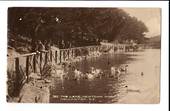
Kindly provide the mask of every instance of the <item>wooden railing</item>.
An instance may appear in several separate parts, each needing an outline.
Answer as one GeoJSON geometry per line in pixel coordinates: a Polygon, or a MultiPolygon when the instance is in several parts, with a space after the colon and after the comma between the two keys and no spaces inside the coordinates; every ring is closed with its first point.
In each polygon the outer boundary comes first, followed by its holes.
{"type": "Polygon", "coordinates": [[[8,57],[8,76],[14,77],[15,79],[15,86],[13,87],[19,87],[17,86],[23,84],[28,81],[30,73],[36,73],[42,75],[42,71],[46,64],[47,65],[48,63],[59,64],[70,60],[69,59],[77,58],[75,57],[80,56],[92,55],[94,52],[98,51],[102,51],[104,49],[114,49],[116,46],[116,48],[121,50],[125,50],[126,45],[124,44],[112,44],[114,45],[110,45],[102,46],[104,45],[96,46],[78,47],[66,49],[53,50],[40,52],[36,52],[22,55],[15,57],[8,57]]]}
{"type": "Polygon", "coordinates": [[[8,57],[8,70],[13,71],[16,73],[23,72],[24,72],[28,79],[29,73],[33,72],[34,73],[41,73],[44,66],[45,65],[49,62],[57,64],[59,64],[63,62],[69,61],[69,59],[74,58],[75,58],[78,56],[82,56],[89,55],[97,51],[101,51],[104,49],[110,49],[110,48],[114,49],[115,47],[120,50],[125,50],[125,46],[124,44],[120,44],[114,45],[115,44],[106,46],[99,45],[101,46],[95,46],[79,47],[66,49],[62,49],[49,51],[37,52],[26,54],[21,55],[16,57],[8,57]],[[15,66],[12,66],[13,65],[15,66]]]}

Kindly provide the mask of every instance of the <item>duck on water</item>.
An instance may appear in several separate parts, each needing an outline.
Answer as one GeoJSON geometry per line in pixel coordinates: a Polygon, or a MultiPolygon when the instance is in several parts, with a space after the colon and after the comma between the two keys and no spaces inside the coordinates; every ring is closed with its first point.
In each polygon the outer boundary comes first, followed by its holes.
{"type": "Polygon", "coordinates": [[[78,68],[74,68],[76,67],[70,63],[69,64],[65,65],[67,64],[62,64],[62,67],[57,69],[56,68],[56,73],[57,77],[58,77],[63,81],[65,79],[74,80],[87,79],[92,80],[90,79],[98,78],[102,79],[104,77],[114,78],[118,78],[121,74],[123,74],[127,73],[128,69],[128,65],[124,65],[117,67],[113,66],[110,68],[109,75],[105,72],[100,69],[94,67],[90,67],[90,71],[85,72],[87,73],[82,73],[78,68]]]}

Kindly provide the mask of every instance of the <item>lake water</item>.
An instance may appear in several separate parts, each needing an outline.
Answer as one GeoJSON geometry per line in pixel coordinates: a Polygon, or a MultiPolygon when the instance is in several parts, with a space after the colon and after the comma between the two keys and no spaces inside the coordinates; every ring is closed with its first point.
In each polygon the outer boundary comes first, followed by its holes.
{"type": "Polygon", "coordinates": [[[128,73],[126,74],[122,74],[119,79],[104,77],[101,79],[97,78],[92,80],[82,80],[78,81],[72,80],[66,80],[62,81],[56,78],[54,84],[51,88],[51,93],[50,102],[53,103],[159,103],[159,94],[160,64],[160,50],[158,49],[146,49],[146,50],[139,52],[132,52],[108,54],[101,55],[100,57],[96,57],[89,59],[84,59],[83,61],[75,63],[75,66],[81,70],[82,72],[86,72],[90,70],[90,67],[93,67],[101,69],[107,76],[110,72],[110,67],[112,66],[116,66],[116,67],[121,65],[128,64],[128,73]],[[143,76],[140,74],[143,73],[143,76]]]}

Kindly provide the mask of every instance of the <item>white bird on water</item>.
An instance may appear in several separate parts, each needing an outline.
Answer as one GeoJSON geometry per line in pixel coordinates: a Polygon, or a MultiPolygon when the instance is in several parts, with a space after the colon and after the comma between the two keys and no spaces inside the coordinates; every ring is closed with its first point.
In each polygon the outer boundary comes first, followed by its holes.
{"type": "Polygon", "coordinates": [[[87,77],[89,80],[94,79],[94,75],[90,73],[86,73],[87,77]]]}
{"type": "Polygon", "coordinates": [[[111,69],[111,76],[115,77],[116,71],[116,70],[114,66],[112,66],[111,69]]]}
{"type": "Polygon", "coordinates": [[[125,66],[120,66],[120,68],[119,68],[121,72],[123,72],[127,73],[128,69],[128,65],[123,65],[125,66]]]}
{"type": "Polygon", "coordinates": [[[97,69],[93,67],[91,67],[91,74],[95,76],[93,77],[101,77],[102,72],[103,73],[101,69],[97,69]]]}
{"type": "Polygon", "coordinates": [[[77,80],[81,80],[80,79],[82,73],[78,70],[80,69],[75,69],[74,71],[75,75],[75,79],[77,80]]]}
{"type": "Polygon", "coordinates": [[[119,77],[121,73],[120,68],[118,68],[113,66],[110,68],[111,72],[111,77],[117,77],[118,78],[119,77]]]}

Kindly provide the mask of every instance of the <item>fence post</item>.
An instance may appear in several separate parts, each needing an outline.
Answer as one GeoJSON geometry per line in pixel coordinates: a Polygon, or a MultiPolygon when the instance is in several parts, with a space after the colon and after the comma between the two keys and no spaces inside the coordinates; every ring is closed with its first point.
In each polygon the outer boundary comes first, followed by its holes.
{"type": "Polygon", "coordinates": [[[42,51],[40,54],[40,69],[41,79],[42,77],[42,51]]]}
{"type": "Polygon", "coordinates": [[[48,58],[48,52],[45,52],[45,64],[47,64],[48,58]]]}
{"type": "Polygon", "coordinates": [[[72,58],[74,58],[74,49],[72,49],[72,58]]]}
{"type": "Polygon", "coordinates": [[[33,65],[34,73],[36,73],[37,72],[36,67],[36,55],[32,55],[34,56],[33,59],[33,65]]]}
{"type": "Polygon", "coordinates": [[[19,58],[17,57],[15,61],[15,67],[16,73],[17,75],[20,71],[19,70],[19,58]]]}
{"type": "Polygon", "coordinates": [[[27,56],[26,59],[26,74],[27,78],[26,81],[28,84],[29,74],[29,56],[27,56]]]}
{"type": "Polygon", "coordinates": [[[64,62],[65,58],[65,50],[63,48],[61,55],[62,55],[61,58],[61,62],[64,62]]]}
{"type": "Polygon", "coordinates": [[[51,63],[53,61],[52,56],[53,56],[52,53],[53,55],[52,51],[48,51],[50,52],[50,57],[51,63]]]}
{"type": "Polygon", "coordinates": [[[56,50],[55,53],[55,62],[57,63],[58,62],[57,59],[58,55],[56,50]]]}
{"type": "Polygon", "coordinates": [[[67,52],[68,60],[70,57],[69,58],[70,55],[70,49],[68,49],[67,52]]]}
{"type": "Polygon", "coordinates": [[[16,76],[15,80],[14,87],[15,88],[13,93],[15,97],[19,95],[20,84],[19,83],[19,77],[20,71],[19,67],[20,67],[19,63],[19,59],[18,56],[15,60],[15,66],[16,76]]]}
{"type": "Polygon", "coordinates": [[[62,52],[60,49],[59,57],[59,61],[61,64],[61,58],[62,54],[61,56],[62,52]]]}

